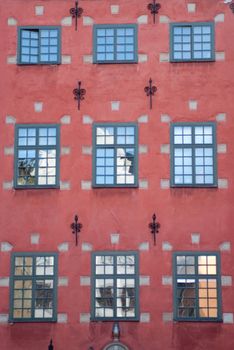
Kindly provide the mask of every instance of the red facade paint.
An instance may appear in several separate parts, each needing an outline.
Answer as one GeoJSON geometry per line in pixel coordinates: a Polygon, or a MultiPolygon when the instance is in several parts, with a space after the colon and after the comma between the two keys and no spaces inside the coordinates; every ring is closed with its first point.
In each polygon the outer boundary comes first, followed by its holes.
{"type": "MultiPolygon", "coordinates": [[[[174,0],[163,0],[155,24],[147,6],[150,0],[80,1],[78,5],[84,9],[83,16],[78,19],[78,31],[72,26],[61,26],[62,55],[71,56],[71,64],[23,66],[7,63],[8,58],[17,54],[17,26],[61,25],[62,18],[69,16],[69,10],[75,3],[69,0],[8,0],[1,3],[1,20],[0,27],[2,34],[0,66],[1,82],[0,153],[1,162],[0,243],[7,242],[13,246],[12,251],[0,251],[0,277],[10,277],[10,257],[12,252],[58,252],[58,246],[64,242],[70,244],[67,252],[59,252],[58,275],[68,277],[68,286],[58,286],[57,314],[67,314],[67,323],[0,323],[1,350],[46,349],[52,337],[55,350],[85,350],[92,346],[94,350],[100,350],[113,340],[111,335],[113,322],[80,322],[80,315],[90,313],[91,286],[80,286],[80,276],[91,276],[91,254],[82,250],[82,243],[90,243],[94,251],[139,250],[139,259],[140,275],[150,277],[150,286],[140,286],[140,313],[150,313],[150,322],[119,322],[121,334],[120,341],[132,350],[148,349],[179,350],[189,349],[230,350],[234,348],[233,323],[189,322],[163,321],[163,313],[173,313],[173,291],[171,285],[162,285],[162,276],[172,276],[172,252],[177,251],[220,251],[220,245],[230,241],[231,251],[221,251],[221,276],[233,276],[234,261],[232,252],[234,219],[233,214],[234,131],[233,112],[233,63],[234,57],[233,40],[234,18],[229,6],[220,0],[193,0],[197,10],[190,14],[186,8],[190,1],[174,0]],[[148,152],[139,154],[139,180],[148,180],[148,188],[82,189],[82,181],[92,181],[92,156],[82,154],[82,146],[92,146],[92,125],[83,123],[83,116],[90,116],[94,122],[138,122],[138,117],[148,115],[148,122],[139,124],[139,145],[147,145],[148,152]],[[161,121],[161,115],[169,115],[172,122],[201,122],[212,121],[217,123],[217,144],[227,144],[227,153],[217,153],[217,177],[228,181],[228,188],[160,188],[161,180],[170,179],[170,155],[160,152],[161,145],[170,144],[170,124],[161,121]],[[60,156],[60,181],[70,183],[70,190],[54,189],[20,190],[4,189],[4,185],[14,179],[14,156],[4,154],[4,148],[14,146],[14,125],[6,123],[6,116],[13,116],[17,123],[55,123],[61,125],[61,147],[70,147],[70,154],[60,156]],[[215,22],[215,53],[225,52],[225,59],[212,62],[176,63],[160,62],[160,53],[169,53],[169,23],[161,23],[164,15],[172,22],[196,22],[211,21],[215,22]],[[99,64],[83,63],[84,55],[92,55],[92,25],[83,25],[84,16],[92,19],[95,24],[138,24],[138,54],[147,55],[148,61],[135,64],[99,64]],[[69,226],[77,212],[83,225],[77,248],[69,226]],[[87,91],[79,112],[72,93],[79,79],[87,91]],[[149,100],[143,91],[151,76],[158,89],[153,99],[153,109],[149,110],[149,100]],[[155,247],[148,226],[154,212],[161,225],[155,247]],[[110,233],[120,233],[120,244],[111,244],[110,233]],[[200,233],[200,244],[191,244],[191,233],[200,233]],[[30,244],[30,236],[34,233],[40,233],[39,244],[30,244]],[[34,102],[43,102],[43,112],[34,112],[34,102]],[[111,111],[111,101],[120,101],[120,111],[111,111]],[[35,16],[35,7],[39,5],[44,6],[44,15],[35,16]],[[198,110],[189,110],[189,100],[198,101],[198,110]],[[170,242],[172,251],[162,251],[162,242],[170,242]],[[61,123],[61,118],[66,115],[71,116],[71,123],[66,125],[61,123]],[[110,5],[119,5],[119,14],[111,14],[110,5]],[[149,250],[140,251],[139,247],[142,242],[149,242],[149,250]],[[139,16],[148,16],[148,23],[142,24],[138,23],[139,16]],[[217,114],[226,114],[226,121],[216,121],[217,114]],[[17,25],[8,25],[8,18],[17,19],[17,25]],[[215,21],[216,15],[224,14],[224,21],[215,21]]],[[[233,286],[222,286],[222,313],[234,315],[233,286]]],[[[0,315],[9,315],[9,287],[0,287],[0,315]]]]}

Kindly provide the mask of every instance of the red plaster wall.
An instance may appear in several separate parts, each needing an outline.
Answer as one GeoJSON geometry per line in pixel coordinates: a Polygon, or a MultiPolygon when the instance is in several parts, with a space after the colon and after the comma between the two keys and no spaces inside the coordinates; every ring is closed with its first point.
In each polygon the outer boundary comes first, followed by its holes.
{"type": "MultiPolygon", "coordinates": [[[[60,25],[61,19],[69,15],[69,9],[75,5],[73,0],[5,0],[0,3],[1,17],[0,28],[1,34],[0,80],[1,88],[0,151],[1,166],[0,171],[1,192],[0,211],[0,242],[11,242],[14,251],[57,251],[57,246],[63,242],[69,242],[69,252],[59,253],[59,276],[68,276],[69,287],[58,287],[58,313],[68,313],[68,324],[0,324],[1,350],[37,350],[47,349],[49,338],[53,338],[55,350],[84,350],[92,346],[97,350],[101,350],[111,339],[112,322],[79,323],[79,314],[90,312],[90,287],[80,287],[80,276],[91,275],[90,253],[81,251],[81,242],[90,242],[95,250],[137,250],[141,242],[150,241],[150,251],[140,253],[140,274],[150,276],[151,286],[140,286],[140,312],[150,312],[150,323],[140,323],[120,322],[121,340],[132,350],[146,349],[153,350],[204,350],[234,349],[233,324],[211,323],[162,323],[162,312],[172,312],[172,286],[162,286],[162,275],[172,275],[172,253],[162,251],[162,241],[169,241],[175,250],[218,251],[220,243],[227,241],[234,243],[232,229],[234,225],[233,206],[234,133],[233,102],[234,17],[228,6],[220,0],[194,0],[198,10],[190,15],[187,11],[187,0],[163,0],[154,25],[147,7],[149,0],[124,0],[80,1],[79,5],[84,9],[83,15],[93,18],[95,23],[137,23],[138,16],[149,15],[149,24],[138,25],[139,53],[148,55],[148,63],[113,65],[83,64],[83,55],[92,55],[92,26],[83,26],[81,17],[78,21],[78,32],[72,27],[62,27],[62,55],[72,55],[72,65],[44,66],[19,66],[7,63],[7,56],[16,55],[17,27],[7,25],[7,18],[14,17],[20,25],[60,25]],[[161,113],[170,115],[173,121],[214,121],[217,113],[227,113],[227,122],[217,123],[217,144],[227,143],[227,154],[218,154],[218,178],[228,179],[229,189],[160,189],[160,179],[170,179],[170,155],[160,153],[160,144],[169,144],[169,124],[160,122],[161,113]],[[16,116],[17,123],[59,123],[62,115],[71,115],[71,125],[61,125],[61,146],[70,146],[71,155],[61,156],[61,180],[70,182],[72,190],[2,190],[2,182],[13,180],[13,156],[4,156],[4,148],[14,144],[14,127],[5,123],[6,115],[16,116]],[[139,144],[148,145],[148,154],[139,154],[139,179],[148,179],[149,189],[105,189],[81,190],[81,180],[92,181],[92,156],[82,155],[82,145],[92,145],[92,126],[81,123],[83,115],[89,115],[97,122],[130,122],[145,114],[149,116],[148,124],[139,124],[139,144]],[[159,63],[159,53],[169,52],[169,24],[159,23],[159,16],[168,16],[172,22],[213,21],[215,15],[225,13],[225,22],[215,24],[216,52],[225,52],[225,61],[206,63],[159,63]],[[148,227],[152,215],[155,210],[161,226],[157,239],[157,246],[153,246],[148,227]],[[74,246],[74,239],[69,226],[77,212],[83,225],[78,247],[74,246]],[[151,110],[143,90],[151,76],[158,89],[151,110]],[[72,93],[79,79],[87,92],[79,112],[72,93]],[[120,232],[120,243],[116,247],[110,244],[110,234],[114,232],[120,232]],[[31,246],[30,234],[34,232],[40,232],[40,244],[31,246]],[[190,235],[194,232],[202,234],[199,246],[192,245],[190,235]],[[46,8],[43,16],[34,16],[34,5],[42,5],[46,8]],[[35,101],[42,101],[44,105],[42,114],[34,112],[33,105],[35,101]],[[190,99],[198,100],[198,111],[189,111],[188,103],[190,99]],[[120,4],[120,12],[117,16],[110,13],[110,4],[120,4]],[[120,111],[111,111],[110,101],[120,101],[120,111]]],[[[234,313],[233,287],[222,287],[223,313],[234,313]]],[[[234,257],[231,252],[221,252],[222,275],[233,276],[234,257]]],[[[0,276],[10,276],[10,253],[0,252],[0,276]]],[[[7,287],[0,287],[0,314],[7,314],[9,310],[9,291],[7,287]]]]}

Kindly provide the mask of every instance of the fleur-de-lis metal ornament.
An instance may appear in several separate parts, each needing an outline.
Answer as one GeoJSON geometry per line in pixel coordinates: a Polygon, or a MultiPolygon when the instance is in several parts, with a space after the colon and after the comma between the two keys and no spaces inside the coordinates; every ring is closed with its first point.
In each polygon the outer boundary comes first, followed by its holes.
{"type": "Polygon", "coordinates": [[[149,86],[146,86],[144,89],[144,90],[146,94],[146,95],[150,97],[150,109],[152,109],[152,97],[155,93],[157,91],[157,87],[156,86],[152,86],[152,80],[150,77],[149,82],[149,86]]]}
{"type": "Polygon", "coordinates": [[[74,220],[74,221],[70,226],[72,230],[72,233],[75,234],[76,240],[76,247],[78,244],[78,235],[81,230],[81,229],[83,226],[82,224],[78,222],[78,215],[75,215],[74,220]]]}
{"type": "Polygon", "coordinates": [[[157,13],[158,15],[158,12],[161,7],[162,6],[158,3],[156,3],[156,0],[153,0],[153,3],[149,3],[147,7],[151,12],[151,14],[153,15],[154,21],[154,25],[155,23],[155,18],[157,13]]]}
{"type": "Polygon", "coordinates": [[[156,214],[154,213],[152,217],[152,221],[153,222],[149,223],[149,227],[151,231],[152,236],[153,234],[154,241],[154,245],[156,245],[156,234],[159,232],[160,224],[159,222],[156,222],[156,214]]]}
{"type": "Polygon", "coordinates": [[[86,90],[82,88],[81,87],[81,81],[79,81],[78,84],[78,88],[77,88],[73,90],[74,98],[74,99],[78,101],[78,110],[80,110],[80,101],[84,100],[84,97],[86,93],[86,90]]]}
{"type": "Polygon", "coordinates": [[[81,17],[82,13],[83,13],[83,9],[79,7],[78,6],[78,0],[76,0],[75,3],[75,7],[70,9],[70,13],[72,16],[72,18],[75,18],[75,30],[77,31],[78,18],[81,17]]]}
{"type": "Polygon", "coordinates": [[[48,346],[48,350],[53,350],[54,348],[53,343],[51,338],[50,343],[48,346]]]}

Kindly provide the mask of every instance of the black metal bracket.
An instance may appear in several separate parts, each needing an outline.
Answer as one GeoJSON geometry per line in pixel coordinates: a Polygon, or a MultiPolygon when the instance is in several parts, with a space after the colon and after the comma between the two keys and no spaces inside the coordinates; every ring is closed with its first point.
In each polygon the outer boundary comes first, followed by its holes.
{"type": "Polygon", "coordinates": [[[159,232],[160,224],[159,222],[156,222],[156,214],[154,213],[152,217],[152,222],[148,225],[151,231],[152,236],[153,234],[154,241],[154,245],[156,245],[156,234],[159,232]]]}
{"type": "Polygon", "coordinates": [[[74,221],[70,226],[72,230],[72,234],[75,234],[76,238],[76,247],[78,244],[78,235],[81,230],[81,229],[83,226],[82,224],[78,222],[78,215],[75,215],[74,220],[74,221]]]}
{"type": "Polygon", "coordinates": [[[233,13],[234,13],[234,2],[232,2],[229,6],[233,13]]]}
{"type": "Polygon", "coordinates": [[[48,346],[48,350],[53,350],[54,348],[53,343],[51,338],[50,343],[48,346]]]}
{"type": "Polygon", "coordinates": [[[76,0],[75,3],[75,7],[70,9],[70,13],[72,16],[72,18],[75,18],[75,30],[77,31],[78,18],[81,17],[82,13],[83,13],[83,9],[79,7],[78,6],[78,0],[76,0]]]}
{"type": "Polygon", "coordinates": [[[161,7],[162,6],[158,3],[156,3],[156,0],[153,0],[153,3],[149,3],[147,7],[151,12],[151,14],[153,15],[154,21],[154,25],[155,23],[155,18],[157,13],[158,15],[158,12],[161,7]]]}
{"type": "Polygon", "coordinates": [[[81,81],[78,81],[78,88],[77,88],[73,90],[74,98],[74,99],[78,101],[78,110],[80,110],[80,101],[84,100],[84,97],[86,93],[86,90],[82,88],[81,87],[81,81]]]}
{"type": "Polygon", "coordinates": [[[146,86],[144,89],[144,90],[146,94],[146,95],[150,97],[150,109],[152,109],[152,97],[155,93],[157,91],[157,87],[156,86],[152,86],[152,80],[150,77],[149,82],[149,86],[146,86]]]}

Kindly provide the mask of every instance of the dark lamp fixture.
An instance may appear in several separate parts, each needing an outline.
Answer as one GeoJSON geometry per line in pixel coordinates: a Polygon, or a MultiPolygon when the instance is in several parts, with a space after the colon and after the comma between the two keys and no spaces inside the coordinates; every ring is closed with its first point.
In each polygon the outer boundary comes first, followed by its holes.
{"type": "Polygon", "coordinates": [[[159,231],[160,225],[160,223],[156,222],[156,214],[154,213],[152,217],[152,221],[153,222],[149,223],[149,227],[151,231],[152,236],[153,234],[154,241],[154,245],[156,245],[156,235],[159,231]]]}
{"type": "Polygon", "coordinates": [[[155,93],[157,91],[157,87],[156,86],[152,86],[152,80],[150,77],[149,82],[149,86],[146,86],[144,89],[144,90],[146,94],[146,95],[150,97],[150,109],[152,109],[152,97],[155,93]]]}
{"type": "Polygon", "coordinates": [[[50,343],[48,346],[48,350],[53,350],[54,348],[53,343],[51,338],[50,343]]]}
{"type": "Polygon", "coordinates": [[[234,13],[234,2],[232,2],[229,6],[233,13],[234,13]]]}
{"type": "Polygon", "coordinates": [[[153,0],[153,3],[149,3],[147,7],[151,12],[151,14],[153,15],[154,21],[154,25],[155,23],[155,17],[161,7],[162,6],[158,3],[156,3],[156,0],[153,0]]]}
{"type": "Polygon", "coordinates": [[[77,32],[77,26],[78,18],[81,17],[82,13],[83,13],[83,9],[78,7],[78,1],[79,0],[75,1],[75,7],[70,9],[70,13],[72,16],[72,18],[75,18],[75,29],[77,32]]]}
{"type": "Polygon", "coordinates": [[[74,220],[74,221],[70,226],[72,230],[72,234],[75,234],[76,240],[76,247],[78,244],[78,238],[79,232],[80,232],[83,225],[82,224],[78,222],[78,215],[75,215],[74,220]]]}
{"type": "Polygon", "coordinates": [[[119,325],[117,322],[113,324],[112,333],[112,337],[114,341],[119,341],[120,335],[120,330],[119,325]]]}
{"type": "Polygon", "coordinates": [[[77,88],[73,90],[74,98],[74,99],[78,101],[78,110],[80,110],[80,101],[84,100],[84,97],[86,93],[86,90],[82,88],[81,87],[81,81],[78,81],[78,88],[77,88]]]}

